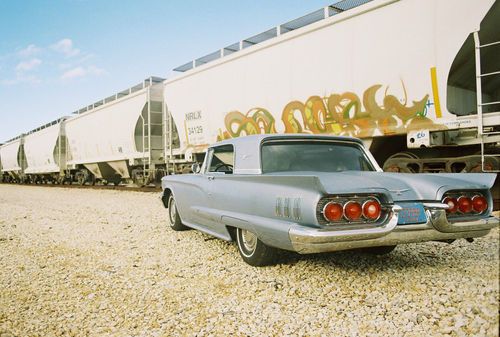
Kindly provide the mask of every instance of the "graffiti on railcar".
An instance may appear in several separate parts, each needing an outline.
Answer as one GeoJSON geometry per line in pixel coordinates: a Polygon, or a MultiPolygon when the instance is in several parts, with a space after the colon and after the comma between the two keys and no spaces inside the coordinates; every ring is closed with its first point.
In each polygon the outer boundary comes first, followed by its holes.
{"type": "MultiPolygon", "coordinates": [[[[326,97],[314,96],[309,97],[305,102],[297,101],[291,101],[283,109],[281,117],[285,133],[329,134],[351,136],[363,138],[379,135],[401,134],[411,130],[424,128],[431,129],[443,128],[426,117],[429,95],[409,104],[405,86],[402,82],[404,97],[401,102],[396,96],[388,93],[387,86],[381,103],[377,102],[376,95],[383,85],[377,84],[370,87],[363,93],[363,98],[352,92],[334,93],[326,97]]],[[[269,111],[261,107],[250,109],[245,115],[239,111],[229,112],[225,117],[225,130],[219,130],[218,140],[228,139],[251,134],[268,134],[277,133],[275,118],[269,111]]]]}

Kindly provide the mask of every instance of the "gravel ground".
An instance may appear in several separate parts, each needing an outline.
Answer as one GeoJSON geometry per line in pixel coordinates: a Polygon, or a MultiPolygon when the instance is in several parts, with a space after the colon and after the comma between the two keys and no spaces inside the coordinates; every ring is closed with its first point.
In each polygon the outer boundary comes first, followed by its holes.
{"type": "Polygon", "coordinates": [[[101,190],[89,190],[0,185],[0,336],[204,336],[215,335],[266,336],[276,335],[307,336],[440,336],[498,336],[499,313],[499,228],[470,244],[461,240],[450,245],[435,243],[413,244],[399,247],[388,256],[375,257],[355,252],[344,252],[304,256],[288,253],[280,265],[256,269],[247,265],[238,256],[236,246],[194,231],[174,232],[166,227],[166,211],[160,204],[157,194],[101,190]]]}

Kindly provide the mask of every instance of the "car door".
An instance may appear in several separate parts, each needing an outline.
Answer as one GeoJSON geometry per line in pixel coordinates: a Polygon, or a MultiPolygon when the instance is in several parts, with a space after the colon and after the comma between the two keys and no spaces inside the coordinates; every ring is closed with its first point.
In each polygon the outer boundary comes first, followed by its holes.
{"type": "Polygon", "coordinates": [[[206,215],[201,211],[209,207],[209,202],[208,179],[205,173],[205,168],[210,158],[212,149],[209,149],[208,151],[201,169],[199,173],[184,175],[180,175],[178,179],[174,182],[173,187],[174,194],[182,221],[188,226],[197,228],[206,226],[207,221],[206,215]]]}
{"type": "Polygon", "coordinates": [[[222,229],[220,223],[220,210],[224,206],[219,204],[221,202],[217,197],[220,193],[224,193],[222,185],[226,186],[224,177],[229,174],[233,174],[234,156],[234,148],[232,144],[227,144],[212,148],[207,154],[207,160],[204,168],[204,177],[203,188],[207,195],[207,208],[200,210],[205,221],[204,226],[208,227],[213,232],[220,233],[222,229]]]}

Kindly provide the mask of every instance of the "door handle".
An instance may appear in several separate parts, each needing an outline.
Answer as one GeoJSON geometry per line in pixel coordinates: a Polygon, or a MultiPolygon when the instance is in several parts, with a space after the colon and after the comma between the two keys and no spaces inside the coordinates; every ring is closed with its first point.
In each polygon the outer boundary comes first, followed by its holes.
{"type": "Polygon", "coordinates": [[[208,180],[213,180],[216,178],[213,176],[208,176],[208,178],[207,176],[208,180]]]}

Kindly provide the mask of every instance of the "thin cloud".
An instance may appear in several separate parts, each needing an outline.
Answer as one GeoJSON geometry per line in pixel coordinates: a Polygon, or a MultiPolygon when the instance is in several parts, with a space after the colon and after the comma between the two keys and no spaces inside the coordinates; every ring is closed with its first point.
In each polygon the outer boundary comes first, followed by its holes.
{"type": "Polygon", "coordinates": [[[63,81],[67,81],[92,77],[98,77],[107,74],[105,70],[94,65],[95,54],[83,51],[75,47],[73,40],[69,38],[64,38],[46,46],[40,46],[33,43],[7,54],[0,55],[0,85],[7,86],[26,84],[35,84],[42,83],[48,80],[58,79],[63,81]],[[39,56],[43,54],[43,58],[39,56]]]}
{"type": "Polygon", "coordinates": [[[88,67],[87,66],[87,70],[89,74],[96,76],[104,75],[107,72],[104,69],[96,67],[97,66],[92,65],[88,67]]]}
{"type": "Polygon", "coordinates": [[[25,61],[18,63],[15,69],[19,72],[31,71],[32,70],[39,66],[42,62],[41,60],[37,58],[34,58],[28,61],[25,61]]]}
{"type": "Polygon", "coordinates": [[[85,67],[79,66],[69,70],[63,73],[60,78],[62,80],[69,80],[79,78],[81,78],[92,75],[93,76],[98,76],[102,75],[106,73],[105,70],[102,69],[92,65],[91,66],[85,67]]]}
{"type": "Polygon", "coordinates": [[[42,49],[33,44],[30,44],[25,48],[19,51],[18,54],[19,56],[24,57],[29,57],[38,54],[41,50],[42,49]]]}
{"type": "Polygon", "coordinates": [[[74,48],[72,39],[66,38],[65,38],[52,45],[51,48],[55,51],[61,53],[67,57],[72,57],[76,56],[80,53],[80,49],[74,48]]]}
{"type": "Polygon", "coordinates": [[[37,84],[41,83],[41,80],[37,77],[33,75],[26,76],[26,75],[18,73],[14,79],[5,79],[0,81],[0,84],[6,86],[10,86],[19,84],[23,83],[30,84],[37,84]]]}
{"type": "Polygon", "coordinates": [[[95,57],[95,55],[93,54],[86,54],[84,55],[80,58],[76,60],[76,63],[83,63],[88,61],[95,57]]]}
{"type": "Polygon", "coordinates": [[[86,75],[86,72],[84,68],[80,66],[75,68],[74,68],[67,71],[62,74],[61,79],[63,80],[67,80],[76,78],[83,77],[86,75]]]}
{"type": "Polygon", "coordinates": [[[63,64],[59,64],[59,66],[58,66],[60,70],[65,70],[70,68],[74,66],[73,65],[69,63],[61,63],[63,64]]]}
{"type": "Polygon", "coordinates": [[[85,54],[80,57],[81,58],[73,59],[70,61],[59,64],[59,69],[64,70],[71,68],[74,68],[83,64],[95,57],[95,55],[93,54],[87,54],[83,53],[81,54],[85,54]]]}

